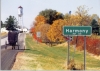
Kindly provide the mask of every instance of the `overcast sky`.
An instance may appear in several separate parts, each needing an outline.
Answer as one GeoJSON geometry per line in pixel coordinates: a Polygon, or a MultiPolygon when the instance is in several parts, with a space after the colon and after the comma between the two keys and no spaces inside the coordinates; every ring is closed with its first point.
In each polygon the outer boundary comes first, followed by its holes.
{"type": "Polygon", "coordinates": [[[73,15],[77,9],[77,7],[82,6],[80,5],[85,5],[89,7],[87,8],[92,8],[89,12],[90,16],[92,14],[97,14],[100,18],[100,0],[1,0],[1,20],[4,22],[6,19],[7,18],[11,15],[16,17],[18,21],[18,7],[21,5],[23,8],[23,22],[25,27],[30,28],[31,24],[33,23],[34,19],[39,13],[41,11],[46,9],[50,9],[57,10],[57,11],[62,13],[65,14],[69,12],[70,11],[71,11],[73,15]]]}

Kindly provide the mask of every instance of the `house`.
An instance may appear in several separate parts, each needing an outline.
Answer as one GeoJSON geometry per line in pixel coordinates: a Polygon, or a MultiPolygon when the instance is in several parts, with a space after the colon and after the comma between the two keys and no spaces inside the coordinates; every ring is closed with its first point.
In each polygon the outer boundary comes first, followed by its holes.
{"type": "Polygon", "coordinates": [[[5,27],[4,27],[2,28],[1,29],[1,33],[8,33],[8,29],[7,31],[5,27]]]}

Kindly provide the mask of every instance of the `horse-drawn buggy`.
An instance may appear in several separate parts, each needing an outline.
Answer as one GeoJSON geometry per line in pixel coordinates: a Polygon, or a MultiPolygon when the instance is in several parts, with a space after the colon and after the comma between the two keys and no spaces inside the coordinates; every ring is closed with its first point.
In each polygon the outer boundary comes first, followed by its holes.
{"type": "Polygon", "coordinates": [[[12,46],[12,49],[15,49],[15,46],[18,46],[18,51],[19,49],[18,36],[19,32],[17,31],[9,31],[8,34],[8,43],[6,40],[5,44],[5,46],[6,44],[5,49],[7,49],[7,46],[12,46]]]}

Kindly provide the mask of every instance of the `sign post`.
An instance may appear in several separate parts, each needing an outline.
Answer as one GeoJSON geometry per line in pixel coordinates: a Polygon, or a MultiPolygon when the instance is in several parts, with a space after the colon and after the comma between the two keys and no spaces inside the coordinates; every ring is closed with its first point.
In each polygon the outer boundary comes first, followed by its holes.
{"type": "Polygon", "coordinates": [[[68,56],[67,62],[67,66],[69,63],[69,54],[70,56],[69,51],[69,46],[70,48],[69,44],[70,46],[70,41],[72,41],[73,37],[68,35],[66,38],[66,39],[68,43],[68,47],[67,51],[68,53],[67,58],[68,56]]]}
{"type": "MultiPolygon", "coordinates": [[[[92,33],[92,27],[90,26],[64,26],[63,29],[63,35],[66,36],[68,35],[68,37],[71,36],[84,36],[84,71],[86,68],[86,55],[85,57],[86,53],[86,36],[90,36],[92,33]]],[[[69,40],[68,43],[68,60],[67,64],[69,65],[69,40]]]]}
{"type": "Polygon", "coordinates": [[[86,36],[84,36],[84,71],[86,68],[86,36]]]}
{"type": "Polygon", "coordinates": [[[68,51],[67,49],[68,53],[67,57],[68,57],[67,61],[67,65],[69,65],[69,46],[70,42],[69,35],[68,36],[68,51]]]}
{"type": "Polygon", "coordinates": [[[38,40],[41,36],[41,32],[38,32],[36,33],[37,37],[37,42],[38,44],[38,40]]]}

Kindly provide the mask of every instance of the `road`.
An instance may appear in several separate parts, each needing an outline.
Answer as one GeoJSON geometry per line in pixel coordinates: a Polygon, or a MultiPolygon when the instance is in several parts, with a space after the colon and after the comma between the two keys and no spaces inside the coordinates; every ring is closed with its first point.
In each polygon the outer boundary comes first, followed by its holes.
{"type": "Polygon", "coordinates": [[[4,47],[5,47],[5,42],[7,39],[7,37],[2,39],[1,40],[1,70],[11,70],[12,67],[16,58],[17,53],[23,51],[24,51],[25,47],[25,41],[24,43],[25,39],[24,41],[25,37],[25,33],[20,33],[18,38],[20,39],[18,39],[19,45],[19,51],[17,46],[16,45],[15,50],[14,49],[13,51],[11,46],[8,46],[6,50],[4,47]]]}
{"type": "Polygon", "coordinates": [[[7,39],[9,38],[7,37],[4,38],[2,38],[1,41],[1,49],[3,49],[5,45],[5,41],[9,42],[8,41],[7,39]]]}

